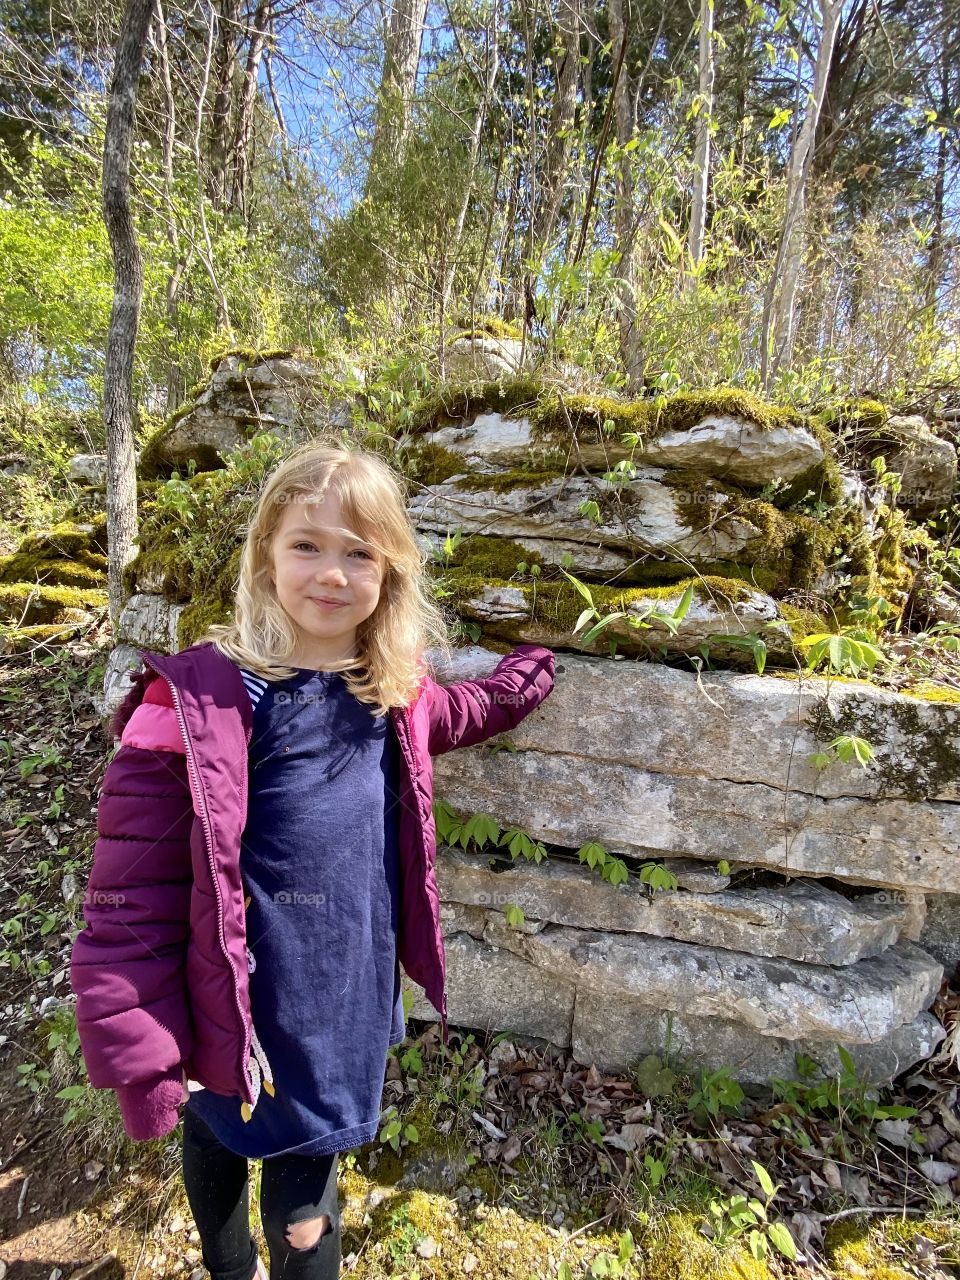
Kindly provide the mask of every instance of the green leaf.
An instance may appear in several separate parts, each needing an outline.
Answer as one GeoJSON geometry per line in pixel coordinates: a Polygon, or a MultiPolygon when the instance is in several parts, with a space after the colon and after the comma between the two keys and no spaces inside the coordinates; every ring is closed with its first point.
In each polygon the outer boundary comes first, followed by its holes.
{"type": "Polygon", "coordinates": [[[774,1185],[771,1176],[765,1168],[755,1160],[750,1160],[759,1184],[766,1195],[770,1198],[774,1193],[774,1185]]]}
{"type": "Polygon", "coordinates": [[[787,1227],[782,1222],[775,1222],[768,1226],[768,1236],[775,1249],[789,1260],[796,1261],[798,1255],[795,1243],[787,1227]]]}

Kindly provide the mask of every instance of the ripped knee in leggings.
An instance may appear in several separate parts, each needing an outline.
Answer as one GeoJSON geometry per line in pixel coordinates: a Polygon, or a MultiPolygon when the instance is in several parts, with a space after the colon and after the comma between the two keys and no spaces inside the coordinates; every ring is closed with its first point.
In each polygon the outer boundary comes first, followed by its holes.
{"type": "Polygon", "coordinates": [[[305,1250],[315,1247],[323,1236],[331,1230],[331,1221],[329,1215],[324,1214],[319,1217],[288,1225],[285,1232],[285,1238],[287,1243],[292,1249],[305,1250]]]}

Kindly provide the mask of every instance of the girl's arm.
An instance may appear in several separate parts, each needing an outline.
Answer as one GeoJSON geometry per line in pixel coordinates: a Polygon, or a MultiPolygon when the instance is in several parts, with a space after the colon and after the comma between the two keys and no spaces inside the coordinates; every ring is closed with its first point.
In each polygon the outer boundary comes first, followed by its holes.
{"type": "Polygon", "coordinates": [[[522,644],[503,657],[489,677],[442,686],[428,676],[423,696],[427,699],[430,723],[429,750],[431,755],[441,754],[452,749],[471,746],[512,728],[535,709],[550,693],[554,686],[555,654],[543,646],[522,644]]]}
{"type": "Polygon", "coordinates": [[[162,710],[150,700],[134,713],[104,776],[97,813],[97,839],[82,913],[87,927],[77,935],[72,948],[70,978],[77,1000],[77,1029],[91,1084],[96,1088],[115,1088],[125,1130],[132,1140],[161,1137],[175,1128],[184,1096],[184,1065],[193,1049],[193,1034],[185,981],[185,966],[193,879],[190,846],[193,811],[184,755],[173,749],[146,749],[131,742],[156,740],[162,710]]]}

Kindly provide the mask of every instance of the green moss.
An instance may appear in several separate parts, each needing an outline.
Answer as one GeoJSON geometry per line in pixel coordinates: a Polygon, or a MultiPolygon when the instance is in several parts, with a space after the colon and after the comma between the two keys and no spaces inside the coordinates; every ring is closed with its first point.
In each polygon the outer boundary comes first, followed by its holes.
{"type": "Polygon", "coordinates": [[[468,467],[462,455],[438,445],[428,442],[424,442],[416,445],[405,457],[405,471],[413,479],[419,483],[427,486],[440,484],[454,475],[461,475],[468,467]]]}
{"type": "Polygon", "coordinates": [[[533,488],[560,479],[564,474],[563,469],[546,469],[534,471],[519,467],[490,474],[470,474],[455,482],[453,487],[459,491],[490,491],[502,493],[518,488],[529,487],[533,488]]]}
{"type": "Polygon", "coordinates": [[[960,705],[960,690],[949,686],[938,684],[933,681],[921,681],[916,686],[900,688],[898,692],[904,695],[921,699],[927,701],[956,705],[960,705]]]}
{"type": "Polygon", "coordinates": [[[829,1225],[824,1236],[824,1250],[831,1268],[842,1275],[855,1275],[867,1280],[906,1280],[916,1274],[915,1268],[903,1269],[896,1264],[904,1260],[904,1246],[908,1246],[919,1236],[937,1245],[940,1264],[955,1264],[960,1256],[960,1225],[953,1221],[938,1221],[928,1214],[922,1219],[899,1219],[892,1215],[885,1217],[864,1217],[851,1217],[829,1225]]]}
{"type": "Polygon", "coordinates": [[[23,582],[28,583],[40,582],[55,586],[104,587],[106,565],[95,567],[81,559],[75,561],[46,559],[34,553],[19,552],[9,556],[0,557],[0,582],[5,583],[23,582]]]}
{"type": "Polygon", "coordinates": [[[790,628],[791,634],[795,644],[809,635],[822,633],[831,631],[831,624],[815,611],[794,605],[783,600],[779,605],[780,612],[790,628]]]}
{"type": "Polygon", "coordinates": [[[722,497],[726,495],[735,502],[743,501],[743,492],[696,470],[666,468],[659,477],[660,483],[674,491],[678,509],[678,516],[690,529],[697,530],[709,527],[728,513],[722,505],[722,497]]]}
{"type": "Polygon", "coordinates": [[[464,383],[447,383],[419,401],[412,409],[412,432],[426,432],[490,410],[507,414],[522,408],[531,409],[542,393],[543,385],[540,380],[527,376],[495,381],[476,381],[464,383]]]}
{"type": "Polygon", "coordinates": [[[734,387],[722,387],[708,391],[680,393],[664,400],[620,400],[605,396],[544,394],[531,415],[535,437],[569,439],[571,429],[578,438],[603,439],[611,430],[604,431],[604,423],[612,423],[614,432],[634,432],[651,441],[666,432],[688,430],[712,414],[728,414],[741,417],[766,430],[781,426],[805,426],[805,419],[796,410],[769,405],[749,392],[734,387]]]}
{"type": "MultiPolygon", "coordinates": [[[[923,713],[917,703],[923,695],[910,700],[900,699],[878,701],[858,694],[852,688],[843,699],[819,699],[811,710],[809,721],[819,742],[828,743],[838,736],[851,734],[864,738],[873,745],[876,753],[870,771],[877,780],[881,794],[903,796],[911,800],[933,799],[960,776],[960,748],[956,734],[946,731],[948,726],[923,713]],[[883,744],[891,741],[897,749],[894,755],[883,744]]],[[[925,699],[949,703],[952,699],[925,699]]]]}
{"type": "Polygon", "coordinates": [[[29,651],[39,646],[64,644],[78,633],[85,624],[75,621],[56,624],[36,625],[9,628],[1,627],[0,649],[9,653],[20,653],[29,651]]]}
{"type": "Polygon", "coordinates": [[[776,504],[787,511],[798,504],[819,503],[831,508],[841,506],[844,501],[843,479],[841,470],[832,453],[833,443],[822,428],[816,428],[811,420],[808,424],[817,436],[826,435],[826,440],[819,440],[825,449],[824,459],[797,476],[776,495],[776,504]]]}
{"type": "Polygon", "coordinates": [[[466,339],[490,337],[522,341],[523,335],[523,327],[518,323],[504,320],[496,315],[477,317],[473,327],[469,327],[469,321],[464,321],[464,327],[451,338],[451,342],[461,339],[466,339]]]}
{"type": "Polygon", "coordinates": [[[34,532],[22,539],[17,554],[41,556],[48,559],[78,557],[84,552],[106,553],[106,514],[90,522],[92,529],[82,529],[75,523],[64,521],[48,529],[34,532]]]}
{"type": "Polygon", "coordinates": [[[0,585],[0,618],[24,625],[52,624],[64,620],[64,610],[86,610],[97,611],[107,607],[108,599],[105,591],[69,586],[51,586],[17,582],[0,585]]]}
{"type": "Polygon", "coordinates": [[[772,1274],[764,1262],[754,1259],[741,1244],[736,1244],[725,1252],[719,1250],[701,1234],[702,1217],[688,1213],[672,1212],[660,1217],[640,1239],[639,1248],[643,1262],[643,1280],[676,1280],[679,1276],[687,1280],[770,1280],[772,1274]]]}
{"type": "MultiPolygon", "coordinates": [[[[475,573],[454,571],[447,574],[456,600],[464,602],[477,597],[489,586],[515,588],[523,594],[526,607],[532,610],[536,591],[536,616],[541,624],[562,635],[570,635],[584,607],[584,599],[568,580],[538,581],[535,589],[529,577],[523,581],[506,582],[475,573]]],[[[628,611],[631,605],[678,599],[689,583],[693,583],[695,596],[724,605],[732,605],[750,596],[749,590],[743,582],[738,580],[701,576],[692,577],[667,585],[630,588],[614,588],[592,583],[589,588],[595,605],[601,615],[614,611],[628,611]]]]}
{"type": "Polygon", "coordinates": [[[462,540],[450,559],[450,566],[460,569],[467,573],[503,580],[512,576],[518,563],[537,564],[544,567],[545,562],[537,552],[526,550],[520,543],[513,540],[482,535],[473,535],[462,540]]]}
{"type": "Polygon", "coordinates": [[[292,348],[273,348],[261,349],[239,346],[235,346],[215,353],[209,360],[208,367],[211,374],[215,373],[223,361],[229,357],[238,358],[242,365],[250,365],[273,359],[291,358],[298,354],[297,350],[292,348]]]}
{"type": "Polygon", "coordinates": [[[840,402],[820,412],[817,417],[825,426],[837,430],[845,428],[858,428],[869,430],[881,429],[889,419],[888,409],[878,401],[869,399],[853,399],[840,402]]]}

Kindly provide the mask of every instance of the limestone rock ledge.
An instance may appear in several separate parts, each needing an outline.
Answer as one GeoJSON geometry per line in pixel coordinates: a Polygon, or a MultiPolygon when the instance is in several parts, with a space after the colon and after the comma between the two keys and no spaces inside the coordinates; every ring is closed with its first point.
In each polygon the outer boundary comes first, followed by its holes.
{"type": "MultiPolygon", "coordinates": [[[[504,826],[518,826],[537,839],[574,850],[593,839],[624,859],[689,857],[766,868],[790,877],[829,877],[859,885],[916,893],[960,892],[960,705],[894,694],[860,681],[781,678],[714,671],[702,677],[655,663],[613,660],[560,653],[552,696],[508,735],[515,752],[475,748],[446,753],[434,762],[435,795],[463,813],[489,812],[504,826]],[[818,774],[809,757],[824,746],[824,726],[829,739],[844,731],[869,739],[877,756],[868,768],[836,762],[818,774]]],[[[456,680],[492,672],[499,655],[474,649],[457,658],[456,680]]]]}
{"type": "MultiPolygon", "coordinates": [[[[663,1003],[664,986],[649,969],[640,991],[580,985],[581,970],[574,964],[561,971],[542,968],[513,950],[489,945],[459,931],[446,937],[448,1014],[451,1024],[532,1038],[572,1052],[577,1062],[597,1064],[603,1070],[624,1071],[648,1053],[675,1052],[711,1069],[726,1065],[742,1081],[767,1083],[772,1075],[795,1078],[795,1054],[806,1054],[829,1072],[839,1067],[837,1044],[845,1044],[859,1070],[871,1081],[881,1083],[933,1053],[945,1034],[937,1019],[914,1008],[938,981],[939,967],[916,948],[905,945],[893,963],[913,975],[896,1014],[888,993],[886,1017],[872,1000],[874,1038],[846,1041],[837,1029],[838,1018],[824,1017],[815,1035],[813,1018],[805,1020],[802,1031],[794,1022],[794,1003],[803,989],[824,1008],[837,994],[836,988],[814,991],[819,982],[831,985],[825,974],[852,972],[807,965],[814,973],[805,988],[785,988],[780,999],[796,1032],[791,1039],[726,1015],[722,1000],[706,1013],[703,1006],[678,1008],[689,989],[663,1003]]],[[[415,994],[410,1016],[433,1020],[438,1015],[421,991],[404,976],[403,985],[415,994]]],[[[520,934],[524,944],[544,936],[520,934]]],[[[884,979],[874,972],[871,979],[880,984],[884,979]]],[[[869,974],[861,985],[871,986],[869,974]]]]}
{"type": "Polygon", "coordinates": [[[498,917],[507,903],[521,908],[528,922],[560,924],[588,930],[606,930],[668,938],[760,956],[787,958],[807,964],[845,966],[881,953],[897,942],[909,924],[907,904],[881,892],[852,900],[816,882],[797,880],[779,887],[730,888],[708,893],[684,890],[650,893],[635,877],[615,887],[584,866],[552,858],[539,865],[523,862],[493,871],[484,856],[441,845],[436,866],[441,899],[445,906],[484,907],[479,923],[482,935],[485,916],[498,917]]]}

